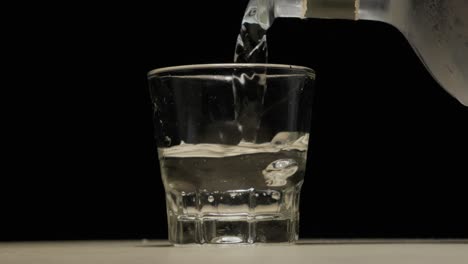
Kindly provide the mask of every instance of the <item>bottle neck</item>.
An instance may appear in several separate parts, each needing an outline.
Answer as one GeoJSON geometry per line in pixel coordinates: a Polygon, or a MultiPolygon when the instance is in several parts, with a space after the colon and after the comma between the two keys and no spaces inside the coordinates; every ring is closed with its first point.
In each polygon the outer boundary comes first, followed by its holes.
{"type": "Polygon", "coordinates": [[[393,25],[400,29],[403,33],[405,30],[406,22],[411,1],[373,0],[302,0],[307,2],[307,9],[305,17],[316,18],[348,19],[358,20],[369,20],[385,22],[393,25]]]}
{"type": "MultiPolygon", "coordinates": [[[[274,17],[288,17],[311,18],[319,18],[361,20],[370,20],[386,22],[393,24],[398,27],[404,26],[404,22],[408,14],[404,11],[408,9],[409,1],[375,0],[274,0],[274,17]]],[[[260,6],[265,1],[272,2],[267,0],[252,0],[250,1],[258,1],[260,6]]]]}
{"type": "Polygon", "coordinates": [[[307,9],[304,17],[315,18],[320,18],[343,19],[349,19],[353,20],[358,19],[359,4],[359,0],[304,0],[307,4],[307,9]]]}
{"type": "MultiPolygon", "coordinates": [[[[370,2],[373,0],[272,0],[269,2],[274,2],[274,17],[287,17],[310,18],[348,19],[357,20],[359,15],[359,7],[360,1],[365,1],[370,2]]],[[[265,5],[265,2],[270,0],[250,0],[259,6],[265,5]]]]}
{"type": "Polygon", "coordinates": [[[412,1],[373,0],[359,0],[358,19],[379,21],[386,22],[395,26],[404,32],[406,28],[406,22],[408,18],[411,4],[412,1]]]}

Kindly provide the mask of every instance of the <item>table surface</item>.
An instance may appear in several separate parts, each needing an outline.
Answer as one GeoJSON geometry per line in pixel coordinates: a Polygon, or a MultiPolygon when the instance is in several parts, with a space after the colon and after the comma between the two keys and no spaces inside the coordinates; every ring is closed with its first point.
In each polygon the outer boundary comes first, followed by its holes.
{"type": "Polygon", "coordinates": [[[450,264],[455,263],[468,264],[468,240],[462,240],[397,240],[354,240],[350,241],[338,240],[331,241],[321,240],[303,240],[295,245],[224,246],[204,246],[174,247],[164,241],[140,240],[142,241],[75,241],[53,242],[0,242],[0,264],[6,264],[27,263],[42,264],[68,263],[73,264],[84,263],[89,264],[126,263],[133,264],[182,263],[199,264],[214,263],[218,264],[225,263],[245,264],[249,263],[282,264],[302,263],[327,264],[343,263],[360,264],[372,263],[397,264],[401,263],[416,264],[450,264]]]}

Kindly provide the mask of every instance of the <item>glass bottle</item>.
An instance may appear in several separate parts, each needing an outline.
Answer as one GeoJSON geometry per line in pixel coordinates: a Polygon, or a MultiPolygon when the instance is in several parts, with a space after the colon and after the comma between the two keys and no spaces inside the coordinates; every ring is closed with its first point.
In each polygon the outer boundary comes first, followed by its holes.
{"type": "Polygon", "coordinates": [[[362,20],[369,20],[385,22],[394,26],[405,36],[428,70],[441,85],[445,89],[462,103],[468,107],[468,0],[251,0],[248,6],[258,6],[257,19],[269,28],[275,17],[324,18],[362,20]]]}

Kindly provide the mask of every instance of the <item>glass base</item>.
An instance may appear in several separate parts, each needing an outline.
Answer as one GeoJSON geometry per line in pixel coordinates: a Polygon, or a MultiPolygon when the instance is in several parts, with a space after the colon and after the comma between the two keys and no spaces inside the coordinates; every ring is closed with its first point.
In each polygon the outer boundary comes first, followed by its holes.
{"type": "Polygon", "coordinates": [[[286,218],[280,215],[258,215],[253,218],[234,216],[224,216],[212,216],[200,218],[193,218],[182,216],[175,216],[169,217],[169,241],[173,244],[177,245],[196,244],[240,244],[269,243],[294,243],[298,238],[298,221],[294,218],[286,218]]]}

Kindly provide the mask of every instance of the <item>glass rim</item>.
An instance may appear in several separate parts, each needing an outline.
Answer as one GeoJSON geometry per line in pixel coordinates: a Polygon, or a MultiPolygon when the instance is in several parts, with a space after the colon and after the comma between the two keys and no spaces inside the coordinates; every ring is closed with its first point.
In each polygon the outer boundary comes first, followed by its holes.
{"type": "Polygon", "coordinates": [[[309,73],[315,75],[315,71],[312,69],[307,67],[294,65],[284,64],[257,63],[215,63],[211,64],[197,64],[174,66],[165,67],[154,69],[148,72],[147,76],[149,77],[160,74],[165,73],[178,71],[183,70],[196,70],[209,69],[232,68],[254,68],[263,67],[271,69],[297,70],[301,70],[309,73]]]}

